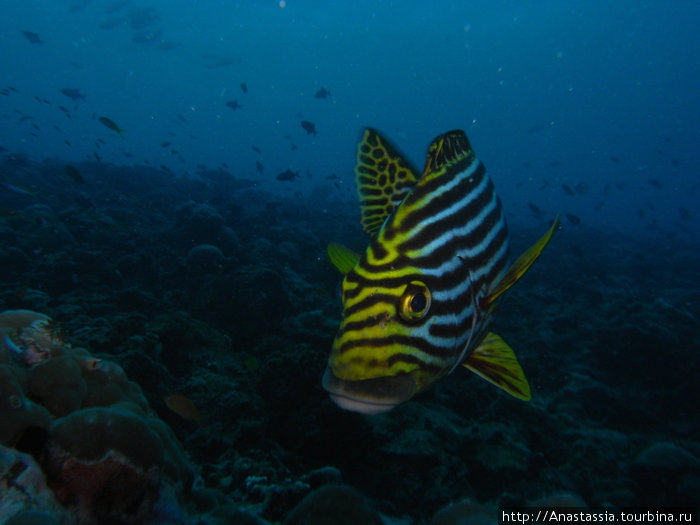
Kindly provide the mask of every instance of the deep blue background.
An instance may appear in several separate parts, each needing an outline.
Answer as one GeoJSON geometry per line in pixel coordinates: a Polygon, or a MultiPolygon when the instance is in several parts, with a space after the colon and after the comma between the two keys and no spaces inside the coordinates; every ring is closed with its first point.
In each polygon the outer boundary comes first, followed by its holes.
{"type": "Polygon", "coordinates": [[[552,1],[434,2],[363,1],[337,2],[288,0],[283,8],[275,1],[3,0],[0,26],[0,88],[11,86],[19,91],[0,98],[0,145],[12,152],[24,152],[39,160],[50,156],[70,163],[93,158],[97,138],[105,141],[98,151],[104,163],[166,165],[177,175],[195,172],[198,163],[213,168],[225,163],[235,176],[258,178],[262,184],[290,193],[290,186],[275,180],[275,175],[288,167],[303,174],[294,191],[301,199],[320,183],[332,190],[325,177],[335,172],[341,179],[348,201],[355,199],[352,173],[356,143],[363,125],[380,128],[420,169],[426,147],[435,135],[452,128],[463,128],[493,177],[513,223],[533,220],[528,201],[543,209],[542,221],[558,213],[574,213],[585,224],[623,233],[648,235],[655,243],[674,235],[697,242],[699,187],[700,102],[697,96],[700,6],[697,1],[552,1]],[[123,139],[101,125],[94,116],[106,115],[126,130],[123,139]],[[78,88],[87,98],[75,103],[59,92],[63,88],[78,88]],[[318,136],[307,135],[300,126],[302,118],[316,123],[318,136]],[[24,29],[38,33],[44,44],[33,44],[21,34],[24,29]],[[326,100],[313,97],[322,86],[332,93],[326,100]],[[235,98],[243,107],[234,112],[224,104],[235,98]],[[574,196],[566,195],[561,184],[577,189],[574,196]],[[256,173],[256,159],[266,167],[262,174],[256,173]],[[69,120],[57,106],[63,105],[72,116],[69,120]],[[249,87],[246,95],[239,88],[242,81],[249,87]]]}

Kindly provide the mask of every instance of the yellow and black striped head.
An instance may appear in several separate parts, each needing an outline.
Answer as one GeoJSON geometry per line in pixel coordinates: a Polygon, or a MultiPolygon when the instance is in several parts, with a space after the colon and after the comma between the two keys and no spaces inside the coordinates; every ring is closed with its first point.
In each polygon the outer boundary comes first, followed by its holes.
{"type": "Polygon", "coordinates": [[[463,131],[454,131],[440,136],[431,144],[423,174],[419,177],[385,140],[373,130],[366,130],[358,148],[356,175],[364,228],[373,238],[362,256],[357,256],[336,244],[329,247],[330,258],[345,275],[342,287],[343,317],[331,351],[323,385],[337,404],[343,408],[365,413],[383,412],[409,399],[451,371],[483,337],[489,311],[483,300],[489,288],[504,273],[508,252],[508,235],[499,200],[481,162],[475,156],[463,131]]]}

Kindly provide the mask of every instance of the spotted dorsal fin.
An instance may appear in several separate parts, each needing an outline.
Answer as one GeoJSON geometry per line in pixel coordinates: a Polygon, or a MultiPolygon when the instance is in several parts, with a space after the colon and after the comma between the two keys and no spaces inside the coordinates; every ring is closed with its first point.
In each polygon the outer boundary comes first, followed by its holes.
{"type": "Polygon", "coordinates": [[[355,170],[357,188],[361,207],[361,223],[364,231],[370,235],[374,235],[379,230],[386,219],[401,202],[415,185],[418,179],[415,171],[401,155],[383,138],[375,130],[368,128],[364,132],[357,151],[357,162],[355,170]]]}
{"type": "Polygon", "coordinates": [[[423,172],[423,176],[429,173],[436,173],[464,159],[474,155],[467,137],[464,131],[460,130],[455,130],[439,135],[431,144],[428,150],[426,164],[423,172]]]}

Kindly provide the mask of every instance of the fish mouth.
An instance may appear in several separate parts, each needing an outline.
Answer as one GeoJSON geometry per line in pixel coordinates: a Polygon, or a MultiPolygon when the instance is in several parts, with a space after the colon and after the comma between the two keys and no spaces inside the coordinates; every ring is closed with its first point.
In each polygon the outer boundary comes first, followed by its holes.
{"type": "Polygon", "coordinates": [[[323,387],[329,394],[333,402],[342,409],[360,413],[372,415],[386,412],[413,397],[418,390],[414,379],[411,374],[396,376],[387,376],[369,379],[353,381],[340,379],[332,372],[331,368],[327,367],[323,376],[322,383],[323,387]]]}

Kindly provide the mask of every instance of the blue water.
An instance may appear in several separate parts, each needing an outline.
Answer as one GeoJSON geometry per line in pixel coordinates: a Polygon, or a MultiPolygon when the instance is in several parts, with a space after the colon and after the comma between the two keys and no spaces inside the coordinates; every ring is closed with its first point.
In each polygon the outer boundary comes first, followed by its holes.
{"type": "MultiPolygon", "coordinates": [[[[699,333],[700,145],[700,4],[697,0],[403,1],[0,0],[0,310],[29,309],[52,316],[76,348],[123,369],[154,413],[174,430],[204,486],[161,492],[155,522],[191,523],[226,501],[278,524],[316,487],[340,480],[369,497],[386,515],[422,525],[446,505],[465,497],[491,505],[518,505],[551,495],[572,494],[591,505],[696,504],[700,488],[697,390],[699,333]],[[460,368],[411,401],[375,419],[339,410],[320,386],[340,314],[338,274],[326,259],[326,245],[334,240],[361,251],[368,242],[360,227],[354,172],[357,142],[365,126],[377,128],[421,171],[428,146],[435,135],[463,128],[499,192],[509,224],[513,258],[526,250],[559,214],[562,226],[523,282],[506,294],[492,326],[516,351],[534,392],[530,404],[516,401],[460,368]],[[168,394],[183,394],[200,409],[201,420],[165,406],[168,394]],[[123,132],[106,127],[100,117],[111,119],[123,132]]],[[[47,437],[28,430],[0,445],[34,453],[57,489],[65,476],[45,469],[47,437]]],[[[0,367],[15,370],[23,389],[32,366],[5,349],[0,336],[0,367]]],[[[72,495],[64,505],[75,514],[72,495]]]]}
{"type": "Polygon", "coordinates": [[[5,0],[0,21],[0,88],[11,86],[18,90],[0,98],[0,145],[11,152],[24,152],[34,159],[54,158],[71,163],[93,158],[96,151],[104,163],[165,165],[178,174],[192,173],[198,164],[213,168],[226,164],[234,175],[259,179],[261,184],[289,192],[274,176],[287,168],[301,172],[295,190],[306,195],[334,172],[348,188],[348,199],[354,198],[352,173],[356,143],[362,126],[377,127],[420,168],[429,140],[448,129],[463,127],[494,179],[512,223],[534,220],[530,202],[542,210],[540,221],[559,213],[573,213],[585,224],[623,233],[649,235],[658,240],[674,235],[698,240],[700,100],[697,96],[700,4],[693,1],[660,1],[440,2],[429,8],[424,2],[174,1],[5,0]],[[107,115],[126,131],[122,139],[95,119],[107,115]],[[61,88],[78,88],[86,99],[74,101],[59,93],[61,88]],[[318,135],[308,135],[300,125],[301,119],[315,123],[318,135]],[[43,43],[34,45],[21,32],[35,31],[43,43]],[[313,97],[321,87],[331,91],[327,99],[313,97]],[[235,111],[225,105],[232,100],[243,106],[235,111]],[[256,170],[256,160],[265,166],[262,174],[256,170]]]}

